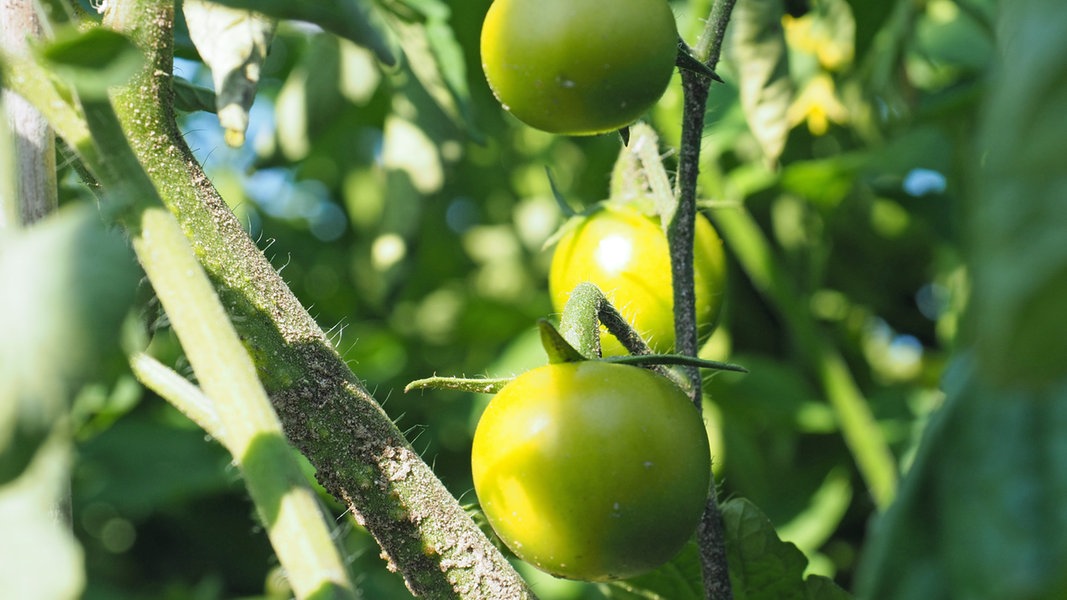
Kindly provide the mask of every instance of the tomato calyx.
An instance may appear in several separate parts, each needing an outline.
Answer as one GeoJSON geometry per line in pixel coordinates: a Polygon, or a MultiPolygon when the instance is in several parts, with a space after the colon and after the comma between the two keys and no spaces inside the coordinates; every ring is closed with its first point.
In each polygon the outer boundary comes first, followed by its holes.
{"type": "Polygon", "coordinates": [[[541,334],[550,363],[569,362],[576,360],[596,360],[645,367],[669,379],[684,390],[688,391],[688,381],[667,365],[680,365],[706,369],[748,372],[745,368],[739,365],[678,354],[655,354],[649,345],[617,310],[597,286],[589,282],[583,282],[574,288],[564,308],[559,332],[547,321],[541,320],[541,334]],[[601,324],[632,354],[602,358],[600,344],[601,324]]]}

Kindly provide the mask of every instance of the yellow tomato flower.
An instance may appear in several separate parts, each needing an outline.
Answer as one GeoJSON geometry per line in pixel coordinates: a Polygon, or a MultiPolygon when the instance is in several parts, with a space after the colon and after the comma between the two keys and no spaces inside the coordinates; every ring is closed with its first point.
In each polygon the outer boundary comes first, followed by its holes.
{"type": "Polygon", "coordinates": [[[809,131],[814,135],[821,136],[827,132],[830,122],[841,124],[847,123],[849,116],[848,110],[837,97],[833,80],[828,73],[819,73],[809,80],[803,89],[790,106],[787,112],[787,117],[792,127],[806,120],[809,131]]]}

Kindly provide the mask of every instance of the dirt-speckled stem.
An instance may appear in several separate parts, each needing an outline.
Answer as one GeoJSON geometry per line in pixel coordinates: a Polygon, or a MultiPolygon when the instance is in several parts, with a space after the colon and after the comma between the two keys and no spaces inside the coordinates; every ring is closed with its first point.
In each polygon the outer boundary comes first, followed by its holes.
{"type": "Polygon", "coordinates": [[[251,239],[204,174],[177,129],[171,104],[173,3],[156,0],[128,0],[114,3],[104,22],[130,36],[148,56],[148,70],[115,96],[116,109],[135,151],[168,207],[177,217],[252,356],[291,442],[308,457],[324,487],[344,502],[381,545],[390,567],[400,572],[414,595],[433,598],[502,599],[534,597],[528,587],[431,471],[359,381],[251,239]]]}

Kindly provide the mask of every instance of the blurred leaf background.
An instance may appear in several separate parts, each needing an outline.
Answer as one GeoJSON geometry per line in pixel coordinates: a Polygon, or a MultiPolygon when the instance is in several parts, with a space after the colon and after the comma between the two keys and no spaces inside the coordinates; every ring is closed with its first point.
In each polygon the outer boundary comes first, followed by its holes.
{"type": "MultiPolygon", "coordinates": [[[[968,192],[979,116],[994,59],[995,6],[993,0],[791,1],[739,0],[749,33],[729,42],[709,104],[702,159],[701,204],[723,234],[731,260],[725,316],[701,354],[746,365],[751,373],[709,376],[705,409],[722,498],[747,498],[808,557],[807,570],[850,588],[876,502],[842,432],[824,373],[826,348],[841,360],[902,471],[909,465],[927,418],[943,401],[939,382],[957,339],[970,281],[961,261],[960,199],[968,192]],[[743,67],[754,61],[768,63],[755,81],[743,67]],[[781,18],[750,18],[766,4],[781,18]],[[747,230],[736,218],[742,206],[756,228],[747,230]]],[[[309,15],[280,24],[263,68],[244,148],[227,148],[216,117],[185,100],[180,128],[223,196],[351,365],[454,494],[466,503],[474,503],[468,460],[474,424],[489,398],[446,391],[402,394],[405,383],[431,374],[510,375],[545,361],[533,323],[551,312],[545,281],[550,252],[542,247],[561,221],[544,168],[573,205],[603,200],[620,141],[617,135],[567,139],[529,129],[500,110],[481,74],[477,35],[489,0],[378,0],[369,3],[368,28],[330,26],[345,15],[309,15]]],[[[276,563],[244,490],[223,449],[159,398],[141,390],[128,373],[82,392],[76,405],[78,440],[72,487],[74,530],[85,551],[88,599],[268,597],[278,589],[276,563]]],[[[407,597],[399,577],[387,571],[373,540],[324,493],[364,598],[407,597]]],[[[558,581],[521,566],[543,599],[629,597],[622,588],[558,581]]],[[[150,326],[152,354],[189,373],[165,319],[151,300],[142,300],[141,319],[150,326]]],[[[678,78],[648,117],[670,148],[678,144],[682,96],[678,78]]],[[[213,85],[185,31],[178,27],[176,74],[196,87],[213,85]]],[[[694,43],[711,0],[672,1],[683,38],[694,43]]],[[[64,204],[86,196],[68,163],[61,177],[64,204]]]]}

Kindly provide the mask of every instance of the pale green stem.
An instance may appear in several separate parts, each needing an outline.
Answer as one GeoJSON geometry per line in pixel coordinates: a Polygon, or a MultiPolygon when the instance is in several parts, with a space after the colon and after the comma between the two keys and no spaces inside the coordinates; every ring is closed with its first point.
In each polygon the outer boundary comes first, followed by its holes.
{"type": "Polygon", "coordinates": [[[223,434],[222,441],[233,456],[244,477],[250,493],[265,524],[276,553],[298,598],[354,598],[354,592],[315,496],[285,440],[280,423],[257,376],[254,365],[233,328],[211,284],[173,216],[163,207],[150,207],[141,212],[140,235],[133,239],[134,248],[207,396],[211,398],[223,434]]]}
{"type": "Polygon", "coordinates": [[[48,79],[39,77],[40,69],[23,63],[16,72],[31,76],[18,80],[35,104],[56,117],[60,135],[69,135],[68,144],[77,149],[86,165],[108,192],[103,210],[124,223],[131,233],[135,249],[208,396],[213,399],[224,434],[224,441],[241,469],[280,560],[299,598],[354,597],[354,593],[314,493],[293,457],[251,361],[175,219],[165,208],[130,148],[108,102],[86,103],[82,122],[80,110],[65,101],[56,103],[57,96],[48,79]]]}
{"type": "Polygon", "coordinates": [[[86,163],[99,164],[102,160],[89,132],[84,116],[79,108],[73,105],[57,91],[49,73],[31,60],[4,54],[0,58],[4,63],[3,86],[29,100],[51,126],[55,133],[80,155],[86,163]]]}
{"type": "Polygon", "coordinates": [[[210,399],[194,384],[148,354],[140,353],[130,356],[130,366],[138,380],[158,395],[166,400],[222,444],[226,446],[224,429],[217,413],[210,399]]]}
{"type": "MultiPolygon", "coordinates": [[[[412,593],[429,597],[484,598],[531,598],[535,595],[422,460],[328,342],[324,335],[247,235],[199,168],[177,130],[169,102],[173,4],[160,0],[112,1],[109,21],[136,41],[149,58],[150,68],[117,97],[130,139],[171,209],[176,213],[216,285],[225,292],[243,339],[249,343],[294,442],[307,454],[324,486],[348,505],[380,544],[391,569],[399,570],[412,593]]],[[[17,69],[35,76],[22,77],[5,63],[5,85],[16,87],[48,118],[54,128],[79,155],[91,175],[120,200],[134,202],[109,209],[135,235],[139,235],[142,203],[153,205],[160,199],[140,168],[131,167],[126,139],[113,131],[114,115],[91,115],[97,140],[90,136],[81,108],[68,103],[56,93],[46,72],[25,60],[17,69]]],[[[245,473],[250,482],[258,473],[245,473]]]]}
{"type": "MultiPolygon", "coordinates": [[[[328,341],[324,334],[260,251],[202,171],[177,128],[171,102],[174,5],[166,0],[113,0],[103,23],[130,36],[146,55],[147,70],[113,95],[122,126],[141,163],[148,167],[153,183],[177,218],[233,318],[232,323],[257,364],[261,380],[285,426],[289,439],[307,456],[323,486],[345,504],[381,546],[389,568],[400,573],[415,596],[474,599],[532,598],[532,591],[412,447],[328,341]]],[[[85,157],[97,149],[87,143],[84,161],[99,166],[85,157]]],[[[127,173],[142,177],[145,172],[135,168],[127,173]]],[[[110,147],[100,155],[114,156],[110,147]]],[[[126,139],[112,141],[125,147],[126,139]]]]}

